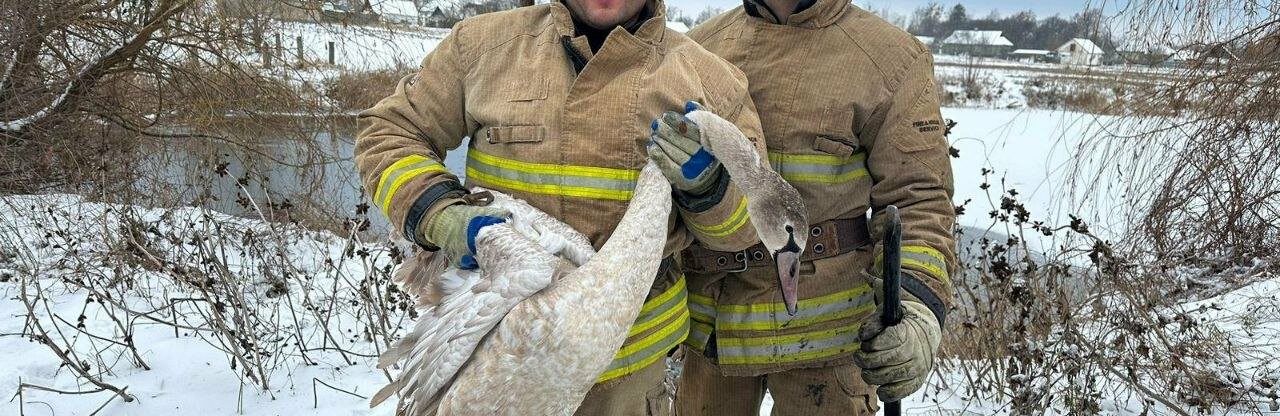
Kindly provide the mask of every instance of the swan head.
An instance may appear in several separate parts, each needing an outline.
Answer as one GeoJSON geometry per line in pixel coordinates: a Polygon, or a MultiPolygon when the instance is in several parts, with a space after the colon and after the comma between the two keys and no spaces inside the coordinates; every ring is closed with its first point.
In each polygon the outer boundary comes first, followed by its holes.
{"type": "Polygon", "coordinates": [[[800,271],[800,258],[807,243],[809,224],[803,201],[798,191],[768,166],[768,160],[761,157],[761,150],[732,123],[695,105],[687,107],[686,118],[698,126],[702,145],[710,153],[720,160],[734,182],[746,197],[748,214],[761,242],[768,250],[775,261],[781,290],[787,311],[793,315],[797,312],[797,290],[800,271]]]}
{"type": "Polygon", "coordinates": [[[761,176],[767,183],[747,195],[747,207],[750,218],[762,243],[771,254],[775,262],[779,285],[786,308],[790,315],[797,314],[798,286],[800,275],[800,260],[807,243],[809,225],[801,198],[797,191],[775,174],[761,176]]]}

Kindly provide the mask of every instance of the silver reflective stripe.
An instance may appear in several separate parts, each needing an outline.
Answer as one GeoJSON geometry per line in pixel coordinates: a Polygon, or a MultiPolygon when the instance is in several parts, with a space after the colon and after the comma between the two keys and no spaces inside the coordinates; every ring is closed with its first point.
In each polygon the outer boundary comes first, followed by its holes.
{"type": "Polygon", "coordinates": [[[441,166],[438,162],[428,159],[401,167],[397,167],[396,169],[385,174],[385,178],[381,180],[382,186],[377,193],[378,196],[385,196],[389,195],[392,186],[399,181],[400,177],[411,172],[421,169],[436,166],[441,166]]]}
{"type": "MultiPolygon", "coordinates": [[[[625,356],[615,358],[604,371],[606,376],[611,371],[616,371],[628,366],[634,366],[648,360],[645,358],[652,358],[659,355],[666,356],[669,349],[674,348],[689,335],[689,319],[683,319],[676,321],[672,321],[672,325],[681,325],[661,339],[647,347],[634,352],[629,353],[625,356]]],[[[632,369],[630,372],[640,369],[632,369]]]]}
{"type": "Polygon", "coordinates": [[[637,182],[633,180],[550,174],[524,172],[512,169],[508,169],[477,162],[471,158],[467,167],[485,174],[516,181],[526,184],[539,185],[555,185],[621,191],[633,191],[637,182]]]}
{"type": "Polygon", "coordinates": [[[930,254],[904,250],[901,254],[902,256],[903,265],[908,266],[914,266],[924,269],[930,274],[945,282],[949,280],[945,262],[930,254]]]}
{"type": "Polygon", "coordinates": [[[769,158],[772,167],[789,181],[837,184],[869,176],[865,161],[866,155],[862,153],[855,154],[847,157],[842,157],[830,155],[805,155],[774,153],[770,153],[769,158]]]}
{"type": "Polygon", "coordinates": [[[788,315],[785,311],[732,312],[720,311],[716,314],[717,325],[720,329],[729,330],[752,330],[785,329],[792,327],[806,326],[828,321],[850,317],[857,313],[852,311],[860,306],[870,304],[875,300],[871,292],[864,292],[857,295],[850,293],[850,297],[835,302],[801,307],[795,316],[788,315]]]}
{"type": "Polygon", "coordinates": [[[714,321],[717,315],[712,306],[705,305],[691,300],[688,305],[694,318],[703,321],[710,323],[714,321]],[[698,319],[703,318],[705,319],[698,319]]]}
{"type": "Polygon", "coordinates": [[[859,348],[859,324],[831,330],[788,336],[752,338],[719,338],[717,344],[720,363],[744,365],[816,360],[853,352],[859,348]]]}
{"type": "Polygon", "coordinates": [[[690,333],[686,343],[700,349],[705,349],[708,341],[713,330],[710,324],[697,321],[692,321],[690,329],[690,333]]]}

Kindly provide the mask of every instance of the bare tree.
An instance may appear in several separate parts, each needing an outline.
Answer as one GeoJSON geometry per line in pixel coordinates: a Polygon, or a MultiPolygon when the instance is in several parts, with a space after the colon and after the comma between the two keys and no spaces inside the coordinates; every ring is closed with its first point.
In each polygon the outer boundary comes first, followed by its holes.
{"type": "Polygon", "coordinates": [[[221,14],[217,9],[195,0],[33,0],[0,0],[0,12],[4,17],[6,34],[0,41],[4,70],[0,79],[0,147],[6,155],[0,167],[0,190],[26,192],[102,179],[109,176],[130,174],[124,158],[105,163],[104,155],[122,156],[142,142],[188,138],[243,143],[232,136],[233,126],[268,125],[285,136],[290,130],[288,124],[271,123],[268,116],[274,113],[319,114],[318,98],[306,86],[288,82],[270,69],[276,49],[267,39],[267,19],[242,19],[221,14]]]}

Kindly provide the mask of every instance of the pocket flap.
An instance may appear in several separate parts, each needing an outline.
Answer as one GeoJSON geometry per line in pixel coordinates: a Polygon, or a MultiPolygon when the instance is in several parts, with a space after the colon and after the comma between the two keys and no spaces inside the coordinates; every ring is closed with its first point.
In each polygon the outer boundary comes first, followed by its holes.
{"type": "Polygon", "coordinates": [[[485,129],[485,139],[489,144],[512,143],[531,143],[542,142],[545,138],[546,132],[545,127],[538,125],[519,125],[515,126],[496,126],[485,129]]]}
{"type": "Polygon", "coordinates": [[[848,157],[854,154],[857,150],[857,146],[848,143],[843,140],[825,136],[819,136],[815,138],[813,148],[818,151],[840,157],[848,157]]]}

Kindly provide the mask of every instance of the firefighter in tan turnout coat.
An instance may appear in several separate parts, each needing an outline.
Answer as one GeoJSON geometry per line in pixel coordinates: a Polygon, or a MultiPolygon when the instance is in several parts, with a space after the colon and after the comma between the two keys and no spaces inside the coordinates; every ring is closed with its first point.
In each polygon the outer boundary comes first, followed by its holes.
{"type": "MultiPolygon", "coordinates": [[[[509,214],[484,206],[484,200],[470,193],[441,162],[468,137],[466,184],[498,190],[524,200],[582,232],[599,249],[622,217],[640,170],[649,159],[674,170],[689,157],[645,149],[651,141],[665,149],[696,148],[697,143],[673,143],[655,134],[664,112],[683,109],[691,99],[737,125],[765,156],[759,124],[742,72],[666,27],[662,0],[569,0],[473,17],[462,22],[425,59],[419,73],[403,78],[393,94],[359,116],[365,127],[357,139],[356,160],[365,187],[375,203],[404,236],[427,250],[442,250],[465,265],[477,224],[509,214]]],[[[668,414],[671,400],[664,387],[665,357],[687,337],[690,323],[685,279],[677,267],[663,267],[626,342],[585,400],[577,414],[614,415],[668,414]]],[[[696,239],[702,246],[739,251],[758,240],[740,208],[743,196],[717,164],[692,178],[663,169],[674,185],[678,208],[671,221],[667,252],[672,255],[696,239]]]]}
{"type": "Polygon", "coordinates": [[[812,226],[801,266],[799,314],[791,317],[784,309],[768,254],[758,246],[736,254],[696,244],[684,254],[693,323],[675,410],[679,415],[755,415],[767,388],[775,401],[774,415],[871,415],[877,407],[875,393],[884,401],[902,398],[920,387],[932,365],[950,296],[949,274],[954,267],[952,177],[929,51],[911,36],[844,0],[747,0],[742,6],[705,22],[690,32],[690,37],[744,71],[761,118],[770,164],[802,194],[812,226]],[[903,323],[885,330],[878,325],[875,300],[877,248],[869,230],[867,212],[889,205],[900,207],[903,223],[903,323]]]}

